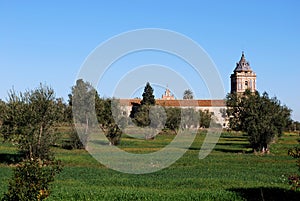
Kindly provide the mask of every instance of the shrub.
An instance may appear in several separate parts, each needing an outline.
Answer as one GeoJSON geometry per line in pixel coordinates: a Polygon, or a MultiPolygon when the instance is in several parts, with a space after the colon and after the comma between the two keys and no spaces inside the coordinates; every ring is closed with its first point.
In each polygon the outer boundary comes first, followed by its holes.
{"type": "Polygon", "coordinates": [[[83,133],[79,132],[77,133],[76,129],[75,128],[73,124],[71,127],[71,131],[69,133],[69,138],[70,140],[68,142],[66,147],[63,148],[67,148],[70,147],[70,149],[84,149],[86,145],[87,141],[87,135],[83,133]]]}
{"type": "Polygon", "coordinates": [[[54,176],[61,171],[61,166],[60,161],[49,161],[38,159],[27,159],[20,163],[19,163],[14,171],[13,179],[9,183],[9,187],[7,192],[2,199],[2,201],[30,201],[39,200],[37,201],[43,200],[48,197],[50,193],[49,188],[49,183],[54,181],[54,176]]]}
{"type": "MultiPolygon", "coordinates": [[[[290,175],[288,179],[289,181],[290,186],[291,184],[291,189],[294,190],[300,189],[300,175],[294,174],[295,175],[290,175]]],[[[299,147],[295,147],[291,149],[288,152],[288,154],[294,158],[298,159],[296,160],[297,164],[299,172],[300,172],[300,149],[299,147]]]]}
{"type": "Polygon", "coordinates": [[[110,127],[107,132],[106,135],[106,136],[110,143],[110,145],[118,145],[120,144],[120,140],[122,133],[122,132],[116,124],[115,125],[110,127]]]}

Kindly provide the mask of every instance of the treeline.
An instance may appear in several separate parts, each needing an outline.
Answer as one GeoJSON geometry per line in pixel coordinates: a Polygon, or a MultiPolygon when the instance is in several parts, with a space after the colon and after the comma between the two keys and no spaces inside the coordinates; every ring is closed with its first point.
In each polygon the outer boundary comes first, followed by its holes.
{"type": "MultiPolygon", "coordinates": [[[[107,137],[111,145],[115,145],[119,144],[124,128],[130,128],[131,126],[146,127],[165,133],[172,133],[176,134],[179,129],[194,128],[207,128],[211,126],[221,126],[216,123],[211,113],[207,110],[196,110],[192,108],[162,107],[155,104],[155,98],[153,94],[153,89],[149,83],[146,83],[142,97],[141,103],[133,105],[130,114],[126,114],[119,104],[118,100],[113,98],[102,98],[94,87],[89,83],[79,79],[73,87],[66,103],[62,98],[56,98],[54,90],[47,86],[41,85],[36,89],[18,93],[13,90],[9,91],[8,97],[6,102],[0,100],[0,122],[1,134],[5,140],[10,140],[17,144],[21,144],[20,140],[26,138],[15,135],[21,135],[24,126],[29,122],[38,122],[39,128],[29,128],[24,135],[40,130],[47,133],[47,143],[54,144],[57,139],[53,128],[65,124],[71,126],[70,139],[62,146],[70,148],[84,148],[86,143],[90,126],[97,125],[107,137]],[[80,127],[85,132],[77,133],[75,127],[80,127]],[[97,115],[95,119],[93,115],[97,115]],[[22,130],[14,130],[17,128],[22,130]]],[[[251,94],[247,93],[243,96],[237,96],[233,94],[228,95],[227,100],[229,123],[230,128],[237,131],[243,131],[252,135],[259,133],[264,136],[272,135],[269,137],[263,137],[265,145],[254,145],[257,146],[267,148],[267,146],[277,133],[282,133],[282,131],[295,131],[300,130],[300,123],[291,120],[290,117],[291,110],[284,106],[281,106],[277,99],[271,99],[265,94],[260,98],[259,94],[251,94]],[[265,128],[263,132],[255,132],[261,127],[265,128]],[[272,121],[273,127],[268,128],[271,124],[264,121],[272,121]]],[[[29,155],[39,149],[34,147],[30,150],[27,145],[20,145],[21,149],[29,151],[29,155]]],[[[40,146],[44,143],[41,135],[32,143],[40,146]]],[[[144,134],[146,139],[152,139],[154,136],[144,134]]]]}
{"type": "MultiPolygon", "coordinates": [[[[41,85],[35,89],[24,92],[9,91],[8,97],[6,102],[0,100],[0,119],[1,133],[4,139],[12,141],[18,145],[28,158],[32,155],[46,154],[49,153],[43,149],[49,148],[48,144],[54,144],[58,137],[54,132],[54,128],[63,124],[71,126],[70,139],[62,145],[68,148],[83,148],[85,147],[90,127],[96,124],[101,129],[108,139],[111,145],[115,145],[119,144],[124,128],[133,126],[144,127],[148,127],[155,130],[155,132],[172,133],[176,134],[178,129],[193,128],[208,128],[212,122],[215,125],[212,114],[207,110],[203,111],[201,110],[197,111],[192,108],[180,109],[182,108],[156,106],[153,93],[153,89],[149,83],[146,84],[140,105],[133,105],[131,115],[126,114],[121,108],[117,99],[111,98],[101,98],[96,89],[89,83],[79,78],[73,86],[66,102],[61,98],[56,97],[53,89],[45,85],[41,85]],[[75,128],[81,127],[84,132],[77,133],[75,128]],[[31,143],[26,138],[31,135],[31,143]],[[23,139],[28,144],[24,144],[23,139]],[[29,123],[30,127],[25,126],[29,123]],[[93,116],[96,115],[96,120],[93,116]]],[[[150,139],[154,137],[144,134],[146,139],[150,139]]]]}
{"type": "MultiPolygon", "coordinates": [[[[79,79],[73,87],[66,103],[62,98],[56,98],[54,90],[47,86],[41,85],[36,89],[18,93],[13,90],[9,91],[8,97],[6,102],[0,100],[0,123],[1,133],[4,139],[12,141],[17,144],[21,144],[24,137],[16,136],[21,134],[28,135],[35,132],[47,133],[47,142],[43,142],[43,135],[39,134],[36,139],[32,138],[32,144],[36,144],[40,146],[44,143],[54,144],[57,139],[53,128],[65,124],[71,126],[70,139],[62,146],[70,148],[84,148],[86,144],[88,133],[91,126],[97,125],[107,137],[111,145],[115,145],[119,144],[124,128],[129,128],[134,126],[150,128],[162,133],[177,133],[179,129],[194,128],[207,128],[211,126],[221,126],[216,123],[211,113],[207,110],[197,110],[191,108],[162,107],[155,104],[155,98],[153,94],[153,89],[149,83],[146,83],[142,97],[141,103],[133,105],[130,114],[126,114],[119,104],[118,100],[113,98],[102,98],[94,87],[89,83],[79,79]],[[25,128],[26,132],[22,130],[28,122],[37,122],[38,127],[25,128]],[[80,127],[84,131],[77,134],[75,127],[80,127]]],[[[281,106],[279,101],[275,98],[271,99],[264,93],[262,97],[258,94],[245,93],[245,96],[238,96],[230,93],[227,98],[229,125],[232,130],[243,131],[251,135],[256,136],[250,139],[264,139],[262,144],[258,144],[254,141],[250,141],[254,147],[259,149],[266,148],[275,136],[283,131],[295,131],[300,130],[300,123],[291,120],[290,117],[291,110],[285,106],[281,106]],[[265,130],[257,132],[261,127],[265,130]],[[263,135],[259,137],[255,135],[263,135]]],[[[21,150],[24,149],[30,155],[39,150],[43,153],[47,153],[31,144],[30,150],[28,145],[20,145],[21,150]]],[[[145,139],[151,139],[155,136],[145,134],[145,139]]]]}
{"type": "Polygon", "coordinates": [[[79,138],[82,143],[82,147],[84,147],[89,130],[89,126],[95,124],[99,126],[108,139],[111,145],[119,145],[121,137],[125,129],[128,132],[137,127],[148,128],[144,136],[145,139],[153,139],[158,132],[165,133],[172,133],[176,134],[179,129],[194,128],[196,129],[200,127],[204,128],[208,128],[213,121],[212,114],[208,111],[197,111],[192,108],[188,108],[184,109],[171,107],[163,107],[155,105],[155,99],[153,93],[153,89],[149,83],[146,83],[140,104],[133,105],[130,115],[125,112],[121,107],[118,100],[113,98],[101,98],[96,90],[88,83],[81,80],[77,80],[76,85],[72,88],[72,92],[69,96],[69,103],[65,111],[67,111],[67,115],[63,115],[70,121],[74,120],[76,127],[81,126],[83,132],[79,133],[79,138]],[[92,118],[95,114],[97,118],[92,118]],[[69,111],[73,109],[71,113],[69,111]]]}

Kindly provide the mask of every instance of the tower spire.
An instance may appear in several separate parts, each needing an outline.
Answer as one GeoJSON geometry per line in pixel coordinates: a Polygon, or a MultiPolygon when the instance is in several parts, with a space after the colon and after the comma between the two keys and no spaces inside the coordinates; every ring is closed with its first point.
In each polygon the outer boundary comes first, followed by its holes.
{"type": "Polygon", "coordinates": [[[242,55],[240,60],[237,64],[236,62],[236,67],[234,71],[237,72],[249,72],[249,71],[251,72],[252,70],[249,63],[246,59],[245,56],[244,51],[242,51],[242,55]]]}
{"type": "Polygon", "coordinates": [[[242,55],[239,63],[245,63],[246,61],[244,53],[244,51],[242,51],[242,55]]]}
{"type": "Polygon", "coordinates": [[[245,62],[245,58],[244,51],[242,51],[241,61],[244,60],[245,62]]]}

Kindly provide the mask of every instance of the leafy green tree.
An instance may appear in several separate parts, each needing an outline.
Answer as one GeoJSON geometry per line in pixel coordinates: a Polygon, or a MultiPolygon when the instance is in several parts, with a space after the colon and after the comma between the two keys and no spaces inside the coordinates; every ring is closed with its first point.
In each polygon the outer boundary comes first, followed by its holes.
{"type": "Polygon", "coordinates": [[[69,103],[64,109],[64,117],[67,122],[71,125],[71,130],[69,133],[69,141],[65,142],[63,145],[64,148],[73,149],[84,149],[86,145],[88,138],[89,126],[96,122],[91,122],[92,116],[91,118],[92,112],[90,111],[94,108],[95,102],[94,100],[97,93],[93,86],[90,83],[86,82],[82,79],[78,79],[74,85],[71,90],[71,94],[69,94],[69,103]],[[78,132],[75,128],[80,129],[84,130],[82,132],[78,132]]]}
{"type": "Polygon", "coordinates": [[[227,119],[227,109],[223,108],[222,108],[219,110],[221,114],[221,117],[225,119],[226,117],[227,119]]]}
{"type": "Polygon", "coordinates": [[[199,126],[203,128],[209,128],[210,126],[210,124],[212,120],[212,114],[207,110],[199,110],[200,119],[199,122],[199,126]]]}
{"type": "Polygon", "coordinates": [[[262,96],[257,92],[251,93],[248,89],[243,95],[233,94],[229,94],[227,97],[227,104],[228,108],[227,112],[229,117],[229,126],[234,130],[244,131],[248,134],[248,138],[251,145],[254,151],[262,151],[269,150],[269,146],[276,136],[280,136],[285,128],[289,124],[291,120],[290,118],[291,110],[285,106],[282,106],[277,98],[269,98],[268,94],[264,92],[262,96]]]}
{"type": "Polygon", "coordinates": [[[60,122],[61,124],[68,123],[72,122],[73,118],[72,120],[72,110],[70,106],[66,103],[64,102],[63,98],[57,98],[56,101],[56,106],[58,107],[62,114],[62,119],[61,117],[60,122]]]}
{"type": "Polygon", "coordinates": [[[200,116],[199,111],[194,110],[194,108],[184,108],[182,109],[181,110],[181,125],[183,128],[184,129],[197,128],[199,125],[200,116]]]}
{"type": "Polygon", "coordinates": [[[300,131],[300,122],[298,121],[297,121],[293,122],[293,124],[294,130],[299,131],[300,131]]]}
{"type": "Polygon", "coordinates": [[[296,121],[295,121],[291,122],[291,123],[286,130],[292,132],[300,131],[300,122],[296,121]]]}
{"type": "Polygon", "coordinates": [[[164,127],[166,120],[166,114],[164,108],[163,108],[159,106],[155,106],[155,99],[153,93],[153,89],[149,83],[150,82],[147,82],[142,95],[143,99],[141,100],[141,104],[137,104],[132,107],[132,110],[130,116],[135,124],[140,127],[148,127],[146,128],[145,137],[147,139],[154,139],[155,135],[164,127]]]}
{"type": "Polygon", "coordinates": [[[157,130],[161,130],[164,126],[166,121],[167,116],[166,115],[165,109],[163,107],[156,105],[151,107],[149,113],[150,123],[150,127],[157,130]]]}
{"type": "Polygon", "coordinates": [[[62,112],[58,106],[55,97],[54,90],[46,86],[41,85],[37,89],[18,94],[14,91],[10,92],[6,106],[6,110],[3,120],[1,130],[5,140],[9,140],[17,144],[20,150],[25,154],[26,158],[31,158],[50,159],[52,155],[50,151],[50,145],[55,143],[56,137],[54,131],[54,125],[61,120],[62,112]]]}
{"type": "Polygon", "coordinates": [[[143,98],[141,102],[141,105],[155,105],[155,99],[153,93],[153,89],[149,83],[150,82],[147,82],[142,95],[143,98]]]}
{"type": "Polygon", "coordinates": [[[97,117],[100,127],[110,142],[111,145],[117,145],[120,143],[120,139],[122,134],[122,130],[121,129],[125,127],[127,125],[127,121],[126,117],[123,116],[119,107],[118,101],[115,99],[101,99],[97,94],[95,104],[97,117]]]}
{"type": "Polygon", "coordinates": [[[53,181],[55,175],[61,171],[61,166],[59,161],[55,161],[54,156],[50,149],[50,145],[54,143],[55,139],[54,134],[54,127],[56,123],[61,121],[62,112],[56,101],[55,97],[54,90],[46,86],[40,85],[37,89],[18,94],[14,91],[10,92],[4,115],[2,115],[3,121],[1,129],[1,132],[6,140],[10,140],[19,146],[20,151],[24,153],[25,159],[16,166],[13,177],[9,183],[8,192],[4,196],[2,200],[9,201],[22,200],[26,201],[33,200],[42,200],[49,196],[49,183],[53,181]]]}
{"type": "Polygon", "coordinates": [[[126,119],[120,118],[120,110],[117,101],[113,99],[102,99],[94,88],[89,83],[85,82],[81,79],[76,81],[76,85],[72,87],[72,94],[69,95],[69,102],[70,107],[73,107],[72,111],[73,111],[72,115],[74,118],[77,130],[80,127],[84,127],[85,132],[79,132],[76,138],[76,132],[71,132],[72,147],[77,148],[84,148],[88,139],[89,129],[90,125],[98,124],[109,140],[111,145],[115,145],[119,144],[122,132],[119,126],[124,126],[126,123],[126,119]],[[92,122],[93,111],[91,110],[95,110],[98,122],[92,122]],[[115,121],[117,118],[118,122],[115,121]]]}
{"type": "Polygon", "coordinates": [[[3,117],[5,116],[6,108],[6,103],[0,99],[0,128],[1,128],[3,121],[3,117]]]}
{"type": "Polygon", "coordinates": [[[170,107],[169,108],[165,108],[167,117],[166,121],[165,128],[169,129],[177,133],[178,130],[180,126],[181,118],[181,112],[180,108],[170,107]]]}
{"type": "Polygon", "coordinates": [[[180,125],[184,127],[185,128],[189,128],[193,127],[196,128],[200,127],[207,128],[209,127],[212,120],[212,116],[210,112],[207,110],[202,111],[202,110],[197,111],[192,108],[182,108],[184,109],[169,107],[171,108],[165,108],[167,116],[167,118],[165,128],[169,129],[173,131],[177,132],[180,127],[180,125]]]}
{"type": "Polygon", "coordinates": [[[85,136],[79,136],[82,137],[86,136],[88,135],[89,125],[97,122],[90,122],[92,118],[91,115],[92,115],[91,108],[92,110],[95,106],[95,101],[96,91],[93,86],[89,83],[84,81],[80,79],[76,81],[76,85],[72,87],[72,92],[69,96],[69,105],[73,108],[72,110],[72,114],[75,121],[74,123],[78,125],[79,124],[85,128],[84,135],[85,136]]]}
{"type": "Polygon", "coordinates": [[[76,133],[78,132],[77,131],[75,127],[71,122],[70,125],[70,129],[67,133],[68,135],[68,139],[63,141],[62,148],[71,150],[72,149],[84,149],[87,142],[83,140],[87,140],[87,138],[88,137],[84,138],[76,133]]]}
{"type": "Polygon", "coordinates": [[[134,116],[134,122],[135,122],[137,126],[141,127],[145,127],[150,125],[149,111],[150,111],[151,106],[149,105],[140,105],[138,108],[138,109],[134,116]]]}
{"type": "Polygon", "coordinates": [[[183,97],[183,99],[193,99],[193,93],[190,89],[186,89],[184,92],[183,97]]]}
{"type": "Polygon", "coordinates": [[[131,112],[130,117],[133,118],[134,122],[137,126],[144,127],[149,126],[151,122],[149,116],[150,107],[155,105],[155,99],[153,93],[153,89],[149,83],[148,81],[144,89],[143,95],[142,93],[143,98],[140,105],[134,105],[131,112]]]}
{"type": "Polygon", "coordinates": [[[142,105],[141,104],[138,111],[135,116],[134,121],[139,127],[143,127],[143,133],[145,137],[145,139],[154,139],[154,138],[165,126],[166,120],[167,118],[166,113],[164,108],[160,106],[142,105]]]}

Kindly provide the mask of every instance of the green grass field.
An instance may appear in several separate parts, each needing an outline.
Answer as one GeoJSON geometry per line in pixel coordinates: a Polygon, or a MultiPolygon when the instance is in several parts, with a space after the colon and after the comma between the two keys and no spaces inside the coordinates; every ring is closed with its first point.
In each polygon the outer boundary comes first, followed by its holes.
{"type": "MultiPolygon", "coordinates": [[[[271,155],[254,155],[248,145],[247,138],[241,134],[229,133],[223,133],[212,153],[204,159],[199,160],[198,156],[205,134],[198,134],[194,142],[184,156],[171,166],[155,173],[139,175],[134,175],[117,172],[103,166],[84,150],[66,150],[59,148],[53,148],[57,158],[63,162],[64,166],[63,170],[52,184],[51,195],[47,200],[170,200],[275,200],[296,200],[300,199],[300,194],[289,190],[287,179],[288,175],[297,171],[295,160],[287,155],[288,149],[296,145],[299,138],[297,135],[287,134],[277,140],[277,143],[271,145],[271,155]]],[[[129,152],[146,153],[162,148],[173,139],[173,135],[159,135],[153,140],[134,139],[124,136],[119,147],[129,152]]],[[[7,190],[7,185],[12,173],[13,163],[18,160],[15,149],[11,144],[3,143],[0,147],[0,198],[7,190]]]]}

